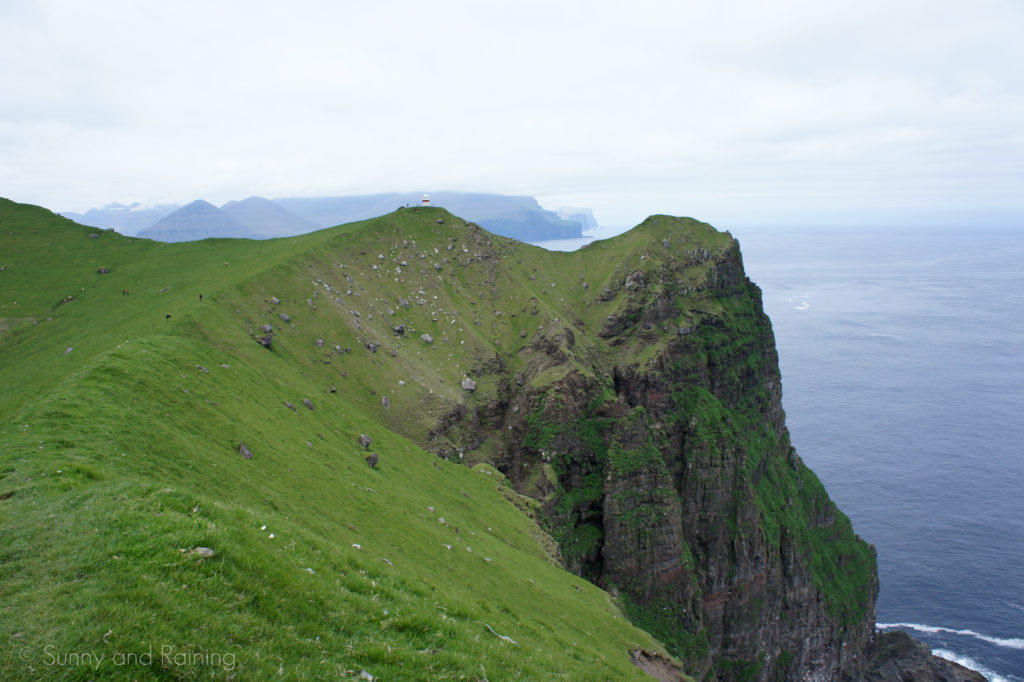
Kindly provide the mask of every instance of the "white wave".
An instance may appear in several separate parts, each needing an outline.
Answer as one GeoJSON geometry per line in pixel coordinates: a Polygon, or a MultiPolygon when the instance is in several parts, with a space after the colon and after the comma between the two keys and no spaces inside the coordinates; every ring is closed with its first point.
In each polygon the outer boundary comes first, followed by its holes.
{"type": "Polygon", "coordinates": [[[900,341],[904,340],[903,338],[897,335],[881,334],[882,333],[869,332],[869,336],[888,339],[892,339],[900,341]]]}
{"type": "Polygon", "coordinates": [[[982,664],[969,657],[961,655],[951,651],[943,649],[936,649],[932,651],[933,655],[958,664],[979,673],[990,682],[1013,682],[1020,678],[1008,678],[991,671],[982,664]]]}
{"type": "Polygon", "coordinates": [[[1003,638],[986,635],[967,629],[957,629],[909,623],[901,623],[883,624],[879,623],[875,626],[880,629],[890,629],[894,628],[909,629],[932,634],[943,633],[972,637],[998,646],[1020,650],[1024,650],[1024,638],[1003,638]]]}
{"type": "Polygon", "coordinates": [[[806,310],[811,307],[811,303],[810,299],[816,295],[816,292],[810,291],[812,292],[807,292],[797,297],[787,297],[787,303],[793,304],[793,310],[806,310]]]}

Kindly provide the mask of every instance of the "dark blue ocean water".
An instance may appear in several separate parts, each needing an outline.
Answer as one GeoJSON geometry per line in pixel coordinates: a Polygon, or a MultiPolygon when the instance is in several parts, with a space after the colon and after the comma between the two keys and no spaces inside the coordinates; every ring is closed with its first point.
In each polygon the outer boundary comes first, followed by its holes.
{"type": "Polygon", "coordinates": [[[783,402],[794,445],[863,538],[877,546],[881,589],[877,607],[878,627],[898,625],[931,646],[936,653],[975,668],[993,680],[1024,681],[1024,230],[751,230],[733,231],[740,240],[747,273],[763,289],[765,306],[775,330],[783,379],[783,402]]]}
{"type": "MultiPolygon", "coordinates": [[[[1024,230],[802,229],[733,229],[740,241],[747,273],[762,289],[779,348],[787,423],[797,450],[823,481],[833,499],[851,519],[858,534],[877,547],[881,589],[876,611],[880,629],[897,625],[931,646],[934,652],[972,667],[993,680],[1024,682],[1024,230]]],[[[543,246],[565,250],[580,246],[568,241],[543,246]]]]}

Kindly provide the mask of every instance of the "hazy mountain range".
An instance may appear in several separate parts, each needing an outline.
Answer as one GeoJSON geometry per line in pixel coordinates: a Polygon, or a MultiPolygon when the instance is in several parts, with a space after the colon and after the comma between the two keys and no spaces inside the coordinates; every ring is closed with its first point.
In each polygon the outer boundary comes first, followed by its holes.
{"type": "MultiPolygon", "coordinates": [[[[197,200],[185,206],[169,205],[146,207],[139,205],[110,204],[84,213],[63,212],[64,216],[83,224],[167,242],[192,241],[216,237],[228,237],[262,239],[297,235],[332,226],[370,218],[392,211],[399,206],[421,206],[424,195],[417,193],[388,193],[384,194],[326,197],[293,197],[271,200],[254,196],[241,201],[230,201],[219,208],[204,200],[197,200]]],[[[592,211],[585,208],[562,208],[556,212],[543,209],[534,197],[478,193],[439,192],[430,194],[431,206],[441,206],[476,223],[497,234],[530,242],[579,237],[587,230],[598,227],[592,211]]]]}

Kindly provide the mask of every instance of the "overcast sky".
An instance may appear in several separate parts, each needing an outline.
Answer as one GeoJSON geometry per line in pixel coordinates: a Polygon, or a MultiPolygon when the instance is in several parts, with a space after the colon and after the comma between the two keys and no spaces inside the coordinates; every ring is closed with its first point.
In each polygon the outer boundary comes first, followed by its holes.
{"type": "Polygon", "coordinates": [[[112,202],[185,203],[200,197],[217,204],[254,195],[273,197],[453,190],[535,195],[546,208],[590,206],[604,225],[634,225],[653,212],[692,215],[727,229],[731,224],[875,224],[1024,223],[1024,3],[1019,0],[822,0],[592,1],[374,1],[0,0],[0,196],[61,210],[82,210],[112,202]]]}

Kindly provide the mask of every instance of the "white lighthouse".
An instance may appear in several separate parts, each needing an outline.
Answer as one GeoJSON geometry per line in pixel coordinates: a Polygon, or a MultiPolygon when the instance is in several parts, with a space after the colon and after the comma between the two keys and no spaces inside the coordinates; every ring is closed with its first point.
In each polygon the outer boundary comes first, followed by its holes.
{"type": "Polygon", "coordinates": [[[428,206],[430,205],[430,201],[429,194],[424,194],[421,202],[423,206],[428,206]]]}

